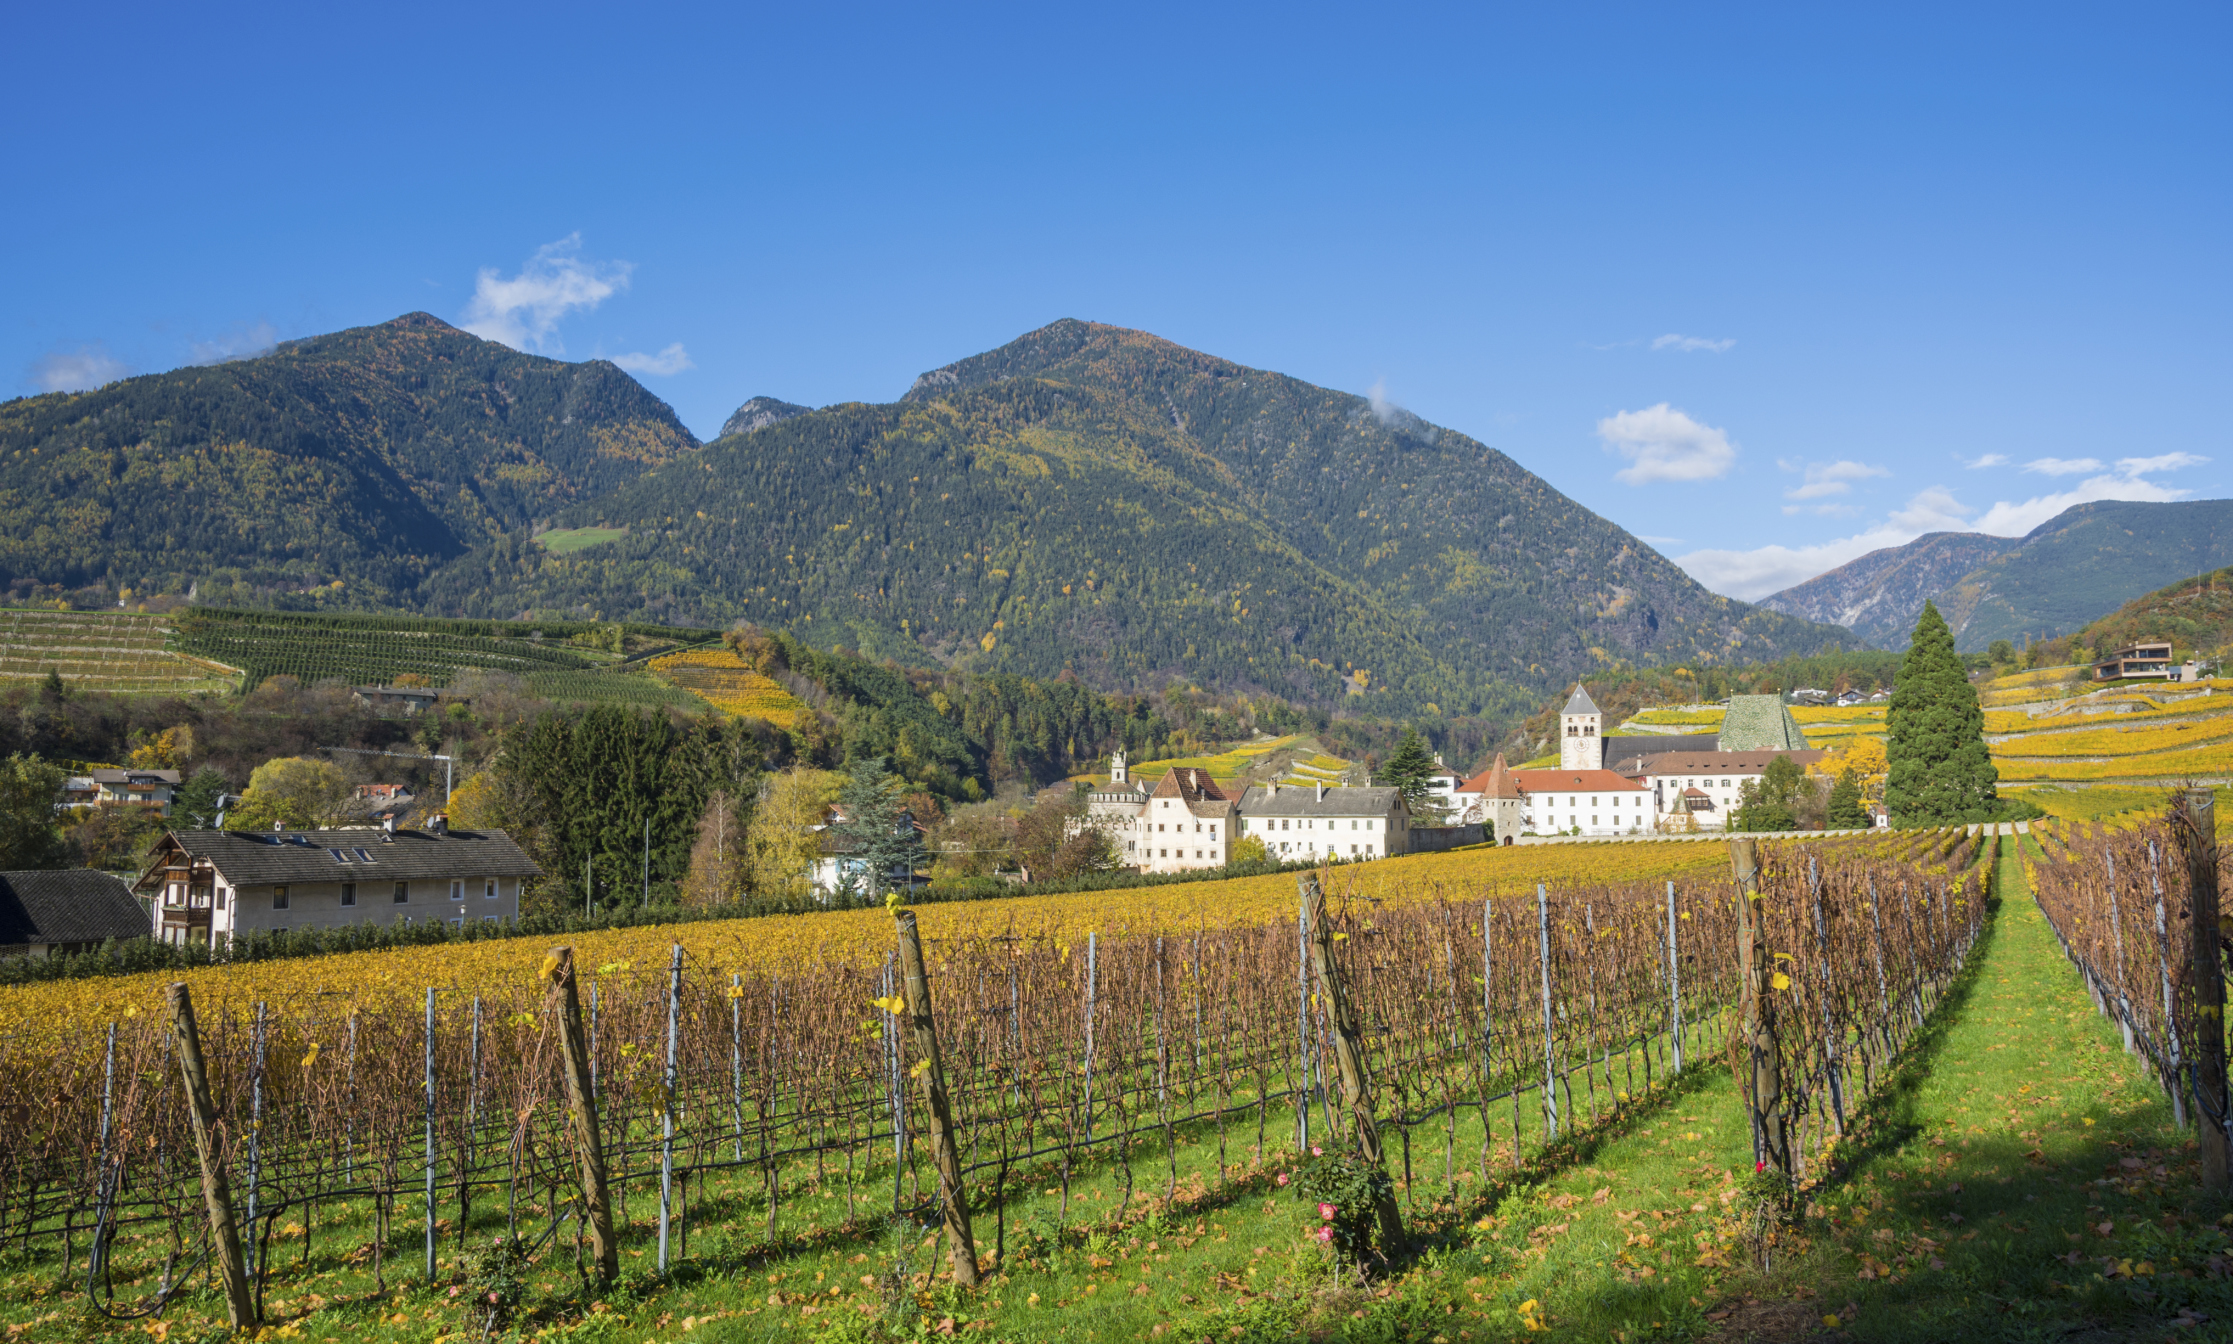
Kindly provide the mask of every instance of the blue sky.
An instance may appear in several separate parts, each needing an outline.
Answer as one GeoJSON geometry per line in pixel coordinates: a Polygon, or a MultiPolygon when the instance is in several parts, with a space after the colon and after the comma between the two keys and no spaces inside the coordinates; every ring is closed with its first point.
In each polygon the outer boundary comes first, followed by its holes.
{"type": "Polygon", "coordinates": [[[0,218],[0,373],[12,395],[248,353],[277,340],[426,311],[543,354],[619,358],[703,436],[756,393],[812,404],[895,398],[917,374],[1068,315],[1138,327],[1231,359],[1386,399],[1494,445],[1734,596],[1755,597],[1926,529],[2021,533],[2079,499],[2222,497],[2227,487],[2228,121],[2220,60],[2233,28],[2224,6],[893,7],[509,8],[505,7],[30,7],[11,20],[12,76],[1,89],[16,185],[0,218]]]}

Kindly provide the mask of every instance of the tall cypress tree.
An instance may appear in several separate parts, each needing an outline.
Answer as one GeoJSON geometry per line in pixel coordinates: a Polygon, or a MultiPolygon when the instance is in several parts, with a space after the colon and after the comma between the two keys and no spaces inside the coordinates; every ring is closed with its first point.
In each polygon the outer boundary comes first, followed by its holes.
{"type": "Polygon", "coordinates": [[[1415,816],[1424,811],[1429,788],[1429,781],[1436,768],[1434,757],[1425,740],[1415,727],[1408,729],[1396,750],[1375,776],[1375,783],[1398,788],[1409,811],[1415,816]]]}
{"type": "Polygon", "coordinates": [[[1997,815],[1997,774],[1984,741],[1982,710],[1974,687],[1968,682],[1950,631],[1934,604],[1926,601],[1900,672],[1888,709],[1888,769],[1885,798],[1895,825],[1927,826],[1987,820],[1997,815]]]}

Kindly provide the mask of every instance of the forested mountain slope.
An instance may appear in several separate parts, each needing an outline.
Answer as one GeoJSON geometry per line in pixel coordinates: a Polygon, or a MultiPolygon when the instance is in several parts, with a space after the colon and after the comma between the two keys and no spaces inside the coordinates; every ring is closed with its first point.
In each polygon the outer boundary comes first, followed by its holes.
{"type": "Polygon", "coordinates": [[[2019,539],[1942,532],[1868,555],[1763,600],[1763,607],[1847,625],[1879,648],[1904,649],[1924,600],[1935,600],[1963,652],[1982,652],[1997,638],[2019,643],[2070,633],[2160,585],[2233,562],[2233,499],[2169,502],[2100,501],[2072,506],[2019,539]]]}
{"type": "Polygon", "coordinates": [[[127,379],[92,392],[38,396],[0,404],[0,581],[165,592],[197,583],[203,600],[254,600],[341,580],[349,606],[410,605],[417,585],[439,565],[504,532],[524,529],[571,503],[609,491],[697,446],[669,408],[610,362],[570,363],[519,353],[417,312],[383,324],[288,343],[259,358],[127,379]]]}
{"type": "Polygon", "coordinates": [[[1255,686],[1321,705],[1361,695],[1372,709],[1503,713],[1608,659],[1762,659],[1823,648],[1844,632],[1713,596],[1628,533],[1575,504],[1492,448],[1401,414],[1377,415],[1365,399],[1237,365],[1121,328],[1063,321],[994,352],[925,375],[899,404],[834,406],[734,436],[562,517],[567,524],[627,527],[623,538],[561,557],[509,538],[450,565],[424,589],[429,611],[478,615],[566,609],[709,623],[742,618],[871,651],[1044,676],[1069,668],[1100,685],[1120,688],[1172,673],[1221,687],[1255,686]]]}

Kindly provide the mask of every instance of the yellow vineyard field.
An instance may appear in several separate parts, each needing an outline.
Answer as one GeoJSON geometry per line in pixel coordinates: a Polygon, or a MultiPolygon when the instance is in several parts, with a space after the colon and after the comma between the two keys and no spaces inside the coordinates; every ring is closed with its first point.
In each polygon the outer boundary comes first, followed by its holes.
{"type": "Polygon", "coordinates": [[[1991,749],[1996,759],[2101,755],[2126,756],[2194,748],[2233,735],[2233,717],[2165,725],[2104,725],[2071,731],[2030,734],[1996,744],[1991,749]]]}
{"type": "Polygon", "coordinates": [[[1804,727],[1825,724],[1856,726],[1872,723],[1879,726],[1884,723],[1887,711],[1887,703],[1881,702],[1875,704],[1843,707],[1829,706],[1793,706],[1790,711],[1795,721],[1804,727]]]}
{"type": "MultiPolygon", "coordinates": [[[[334,1005],[418,999],[429,984],[465,988],[532,977],[549,942],[571,942],[583,964],[619,971],[664,967],[670,943],[681,943],[688,956],[730,971],[822,962],[873,963],[893,945],[890,915],[872,909],[584,933],[548,940],[512,939],[0,988],[0,1037],[66,1024],[96,1024],[158,1010],[164,985],[184,978],[200,1003],[239,1005],[323,995],[334,1005]]],[[[1444,898],[1469,901],[1529,891],[1535,883],[1571,884],[1701,876],[1726,872],[1727,852],[1719,843],[1673,841],[1592,845],[1545,845],[1486,848],[1336,867],[1327,874],[1330,895],[1404,903],[1444,898]]],[[[1157,887],[920,906],[920,925],[929,939],[1011,932],[1082,943],[1087,933],[1169,932],[1291,918],[1296,904],[1295,873],[1157,887]]]]}
{"type": "Polygon", "coordinates": [[[648,664],[653,673],[732,715],[760,718],[783,728],[793,727],[809,708],[782,686],[748,666],[732,650],[725,648],[679,652],[654,659],[648,664]]]}
{"type": "Polygon", "coordinates": [[[1995,748],[1995,762],[2003,783],[2040,782],[2045,783],[2144,778],[2171,780],[2219,776],[2233,773],[2233,739],[2185,750],[2159,751],[2146,754],[2119,756],[2104,760],[2045,762],[2004,756],[1995,748]]]}
{"type": "Polygon", "coordinates": [[[2089,704],[2132,704],[2140,707],[2121,711],[2073,712],[2038,718],[2013,710],[1986,710],[1986,730],[1990,735],[2058,731],[2067,729],[2152,722],[2168,718],[2223,715],[2233,720],[2233,697],[2213,696],[2159,700],[2143,696],[2111,697],[2089,704]]]}

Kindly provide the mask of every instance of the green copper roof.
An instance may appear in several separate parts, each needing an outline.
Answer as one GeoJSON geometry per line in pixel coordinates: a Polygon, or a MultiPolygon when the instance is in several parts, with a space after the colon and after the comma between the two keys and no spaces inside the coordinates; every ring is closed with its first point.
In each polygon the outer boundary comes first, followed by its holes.
{"type": "Polygon", "coordinates": [[[1784,704],[1781,695],[1742,695],[1731,697],[1718,741],[1720,751],[1761,751],[1802,750],[1807,748],[1803,732],[1784,704]]]}

